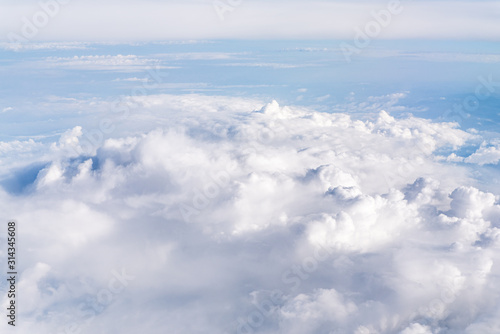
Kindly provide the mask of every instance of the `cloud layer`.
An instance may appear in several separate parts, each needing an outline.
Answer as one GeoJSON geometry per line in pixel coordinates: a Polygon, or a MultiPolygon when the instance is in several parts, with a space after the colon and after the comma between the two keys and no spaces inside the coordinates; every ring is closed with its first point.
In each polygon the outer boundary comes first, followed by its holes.
{"type": "MultiPolygon", "coordinates": [[[[330,114],[299,107],[283,107],[274,102],[263,105],[244,99],[188,95],[180,97],[146,96],[141,98],[140,124],[148,123],[152,130],[113,136],[82,156],[84,135],[92,129],[77,127],[65,132],[56,143],[43,143],[33,140],[2,143],[4,158],[17,154],[19,163],[3,172],[4,186],[0,194],[1,211],[19,222],[21,267],[19,333],[106,333],[114,330],[123,333],[357,333],[496,333],[500,325],[497,286],[500,212],[497,195],[479,190],[468,164],[446,162],[441,152],[455,152],[480,135],[459,130],[454,123],[437,123],[413,117],[398,120],[381,110],[369,120],[355,120],[345,113],[330,114]],[[4,185],[15,178],[19,185],[16,192],[4,185]]],[[[486,147],[466,159],[480,161],[486,147]]]]}
{"type": "Polygon", "coordinates": [[[38,3],[6,4],[0,16],[0,35],[6,39],[8,34],[12,33],[34,40],[132,41],[144,41],[187,38],[205,39],[224,38],[293,38],[350,39],[355,38],[357,28],[363,31],[369,24],[380,22],[377,38],[486,39],[498,40],[500,31],[497,18],[500,9],[496,1],[460,1],[458,5],[450,1],[339,1],[229,1],[225,0],[181,1],[129,1],[85,2],[54,0],[43,2],[44,6],[38,3]],[[30,29],[25,27],[27,21],[35,25],[30,29]],[[114,15],[103,15],[103,13],[114,13],[114,15]]]}

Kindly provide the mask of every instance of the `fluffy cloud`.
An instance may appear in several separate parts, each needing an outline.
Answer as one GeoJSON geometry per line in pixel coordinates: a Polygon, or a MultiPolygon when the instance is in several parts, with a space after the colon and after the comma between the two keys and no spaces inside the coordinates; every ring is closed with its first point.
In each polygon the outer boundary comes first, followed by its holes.
{"type": "Polygon", "coordinates": [[[157,95],[134,98],[142,112],[129,114],[124,121],[129,132],[117,131],[86,154],[81,155],[85,135],[90,129],[75,126],[52,143],[34,141],[1,143],[6,160],[19,155],[17,168],[5,164],[4,184],[22,174],[19,163],[35,170],[33,178],[18,177],[20,192],[4,186],[0,194],[0,208],[5,215],[18,220],[20,235],[19,333],[109,332],[186,333],[393,333],[414,334],[471,332],[494,333],[499,324],[497,303],[500,293],[496,283],[500,229],[500,208],[498,195],[482,191],[470,174],[471,165],[448,162],[437,155],[444,150],[454,152],[479,136],[460,130],[455,123],[437,123],[413,117],[398,120],[382,110],[368,120],[356,120],[344,113],[323,113],[305,108],[279,106],[276,101],[265,105],[253,100],[192,95],[176,96],[157,95]]]}
{"type": "Polygon", "coordinates": [[[468,163],[475,163],[480,165],[489,164],[497,164],[500,160],[500,142],[497,141],[499,140],[495,140],[491,143],[483,142],[479,149],[470,156],[463,160],[468,163]]]}

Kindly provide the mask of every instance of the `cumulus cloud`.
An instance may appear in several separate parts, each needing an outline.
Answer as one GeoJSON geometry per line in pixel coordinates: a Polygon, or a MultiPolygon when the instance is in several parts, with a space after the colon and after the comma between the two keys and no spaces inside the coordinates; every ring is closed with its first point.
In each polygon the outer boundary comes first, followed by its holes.
{"type": "MultiPolygon", "coordinates": [[[[265,104],[255,100],[196,95],[176,96],[159,95],[134,98],[142,110],[122,121],[138,125],[128,133],[118,131],[85,154],[80,153],[88,128],[74,126],[52,143],[34,141],[1,143],[6,156],[18,153],[27,168],[37,162],[33,178],[25,178],[21,193],[4,186],[0,193],[0,210],[20,223],[21,289],[19,333],[57,333],[69,330],[86,332],[162,333],[166,330],[181,333],[395,333],[414,334],[471,332],[494,333],[498,325],[500,289],[495,285],[500,241],[500,208],[498,195],[481,190],[470,174],[470,164],[457,164],[438,156],[444,150],[455,152],[479,135],[460,130],[455,123],[438,123],[414,117],[398,119],[381,110],[368,119],[353,119],[346,113],[325,113],[301,107],[281,106],[275,101],[265,104]]],[[[20,173],[5,164],[4,184],[20,173]]]]}
{"type": "Polygon", "coordinates": [[[500,160],[500,142],[497,140],[495,140],[491,143],[483,142],[479,148],[471,155],[464,159],[464,162],[477,164],[481,165],[490,164],[497,164],[500,160]]]}

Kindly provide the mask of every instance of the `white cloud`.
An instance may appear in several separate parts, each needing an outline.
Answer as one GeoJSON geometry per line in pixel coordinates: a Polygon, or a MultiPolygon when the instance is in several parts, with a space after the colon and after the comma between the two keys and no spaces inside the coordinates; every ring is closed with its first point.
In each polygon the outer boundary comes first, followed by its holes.
{"type": "Polygon", "coordinates": [[[85,50],[90,48],[89,43],[77,42],[56,42],[34,43],[8,43],[4,42],[0,44],[0,48],[7,50],[17,51],[36,50],[85,50]]]}
{"type": "Polygon", "coordinates": [[[317,103],[318,102],[322,102],[329,99],[332,96],[329,94],[322,96],[316,98],[317,103]]]}
{"type": "MultiPolygon", "coordinates": [[[[136,97],[140,109],[113,123],[124,125],[87,155],[77,154],[92,129],[84,126],[67,130],[53,144],[31,140],[2,143],[2,162],[17,161],[16,167],[4,163],[3,183],[20,174],[19,168],[38,162],[33,178],[18,177],[25,191],[13,192],[7,187],[0,191],[0,208],[6,217],[15,217],[20,227],[21,288],[18,333],[59,333],[68,325],[86,332],[118,330],[121,334],[142,332],[237,333],[255,332],[270,333],[402,333],[407,334],[487,331],[498,326],[498,250],[500,246],[500,197],[480,190],[468,169],[473,165],[449,163],[436,155],[443,150],[455,151],[481,135],[464,132],[452,123],[437,123],[414,117],[398,119],[383,111],[359,121],[344,113],[322,113],[306,108],[281,106],[276,102],[265,104],[258,100],[196,95],[157,95],[136,97]],[[128,279],[122,287],[116,277],[121,270],[128,279]]],[[[367,112],[388,99],[372,97],[364,107],[367,112]]],[[[81,101],[64,101],[65,105],[83,106],[81,101]]]]}
{"type": "Polygon", "coordinates": [[[430,330],[428,326],[425,326],[418,323],[413,323],[413,324],[400,333],[403,334],[432,334],[432,331],[430,330]]]}
{"type": "Polygon", "coordinates": [[[343,320],[356,311],[356,305],[351,301],[345,300],[345,298],[333,289],[328,290],[322,289],[318,289],[310,295],[301,294],[286,303],[280,310],[280,330],[284,331],[291,334],[298,333],[313,333],[318,331],[328,323],[334,328],[336,323],[343,320]]]}
{"type": "MultiPolygon", "coordinates": [[[[63,6],[35,36],[34,40],[127,41],[143,41],[175,39],[267,38],[271,39],[286,38],[323,38],[352,40],[356,36],[355,27],[362,29],[370,22],[376,22],[370,11],[388,10],[388,1],[369,2],[365,1],[315,1],[311,2],[295,1],[245,1],[239,4],[222,1],[229,10],[223,14],[224,20],[220,19],[212,1],[151,1],[142,1],[72,2],[63,6]],[[103,13],[114,13],[114,15],[103,15],[103,13]]],[[[393,15],[389,24],[383,28],[378,38],[400,39],[404,38],[459,39],[486,39],[495,40],[499,38],[499,23],[495,15],[500,10],[496,1],[460,1],[460,6],[455,6],[449,1],[408,1],[400,0],[402,11],[399,15],[393,15]]],[[[37,13],[44,10],[36,3],[28,4],[11,3],[5,5],[0,17],[0,32],[3,37],[12,32],[22,36],[24,16],[29,20],[37,13]]]]}
{"type": "Polygon", "coordinates": [[[247,53],[240,53],[218,52],[191,52],[189,53],[167,53],[157,54],[156,56],[170,60],[225,60],[237,58],[241,58],[243,56],[247,55],[247,53]]]}
{"type": "Polygon", "coordinates": [[[384,110],[388,112],[392,112],[411,111],[406,107],[401,105],[399,101],[407,97],[408,92],[403,92],[401,93],[395,93],[382,96],[371,96],[362,101],[357,101],[357,100],[353,92],[348,96],[345,103],[338,104],[332,107],[333,110],[337,112],[348,113],[355,115],[362,115],[366,117],[371,117],[377,114],[380,110],[384,110]]]}
{"type": "Polygon", "coordinates": [[[484,63],[496,63],[500,62],[500,55],[496,54],[467,54],[459,53],[461,54],[443,53],[404,53],[403,56],[413,57],[429,61],[446,62],[461,62],[484,63]]]}
{"type": "Polygon", "coordinates": [[[464,162],[477,164],[481,165],[490,164],[497,164],[500,160],[500,142],[493,142],[491,143],[483,142],[479,148],[471,155],[464,159],[464,162]]]}
{"type": "MultiPolygon", "coordinates": [[[[51,57],[46,59],[43,63],[45,66],[54,67],[60,67],[76,69],[99,70],[143,70],[147,68],[151,68],[153,66],[157,66],[160,61],[157,59],[149,59],[134,55],[105,55],[99,56],[85,56],[63,57],[51,57]]],[[[167,68],[165,67],[157,67],[160,68],[167,68]]]]}
{"type": "Polygon", "coordinates": [[[268,67],[278,69],[293,68],[306,67],[311,65],[297,64],[293,64],[273,63],[226,63],[228,64],[224,64],[224,66],[246,67],[268,67]]]}
{"type": "Polygon", "coordinates": [[[148,82],[149,79],[147,78],[143,78],[132,77],[128,78],[122,78],[124,79],[118,78],[112,81],[121,82],[148,82]]]}

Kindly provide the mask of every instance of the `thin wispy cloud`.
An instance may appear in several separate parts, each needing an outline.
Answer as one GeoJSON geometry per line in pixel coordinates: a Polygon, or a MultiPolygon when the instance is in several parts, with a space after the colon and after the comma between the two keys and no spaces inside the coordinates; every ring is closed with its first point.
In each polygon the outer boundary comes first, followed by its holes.
{"type": "MultiPolygon", "coordinates": [[[[388,2],[382,1],[373,2],[321,1],[308,2],[298,1],[244,1],[237,6],[230,6],[231,10],[224,11],[225,19],[221,21],[215,7],[216,1],[138,1],[116,2],[73,1],[59,8],[57,13],[36,37],[35,40],[132,41],[146,41],[167,39],[254,38],[310,38],[351,39],[355,37],[357,28],[363,30],[368,22],[374,19],[373,14],[388,10],[388,2]],[[115,13],[112,15],[102,15],[102,13],[115,13]]],[[[402,1],[397,1],[398,15],[391,15],[390,24],[385,26],[379,38],[484,39],[496,40],[500,39],[498,16],[500,9],[496,1],[460,1],[458,5],[450,1],[402,1]]],[[[24,17],[30,18],[43,8],[34,3],[30,5],[6,4],[1,16],[0,33],[5,38],[9,32],[21,33],[24,17]]]]}

